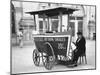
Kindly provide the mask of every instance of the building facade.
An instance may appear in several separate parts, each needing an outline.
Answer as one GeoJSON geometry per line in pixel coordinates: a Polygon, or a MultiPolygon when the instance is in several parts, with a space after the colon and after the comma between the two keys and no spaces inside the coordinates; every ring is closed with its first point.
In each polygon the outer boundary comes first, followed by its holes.
{"type": "MultiPolygon", "coordinates": [[[[33,31],[37,31],[38,33],[48,31],[46,30],[50,29],[50,31],[57,31],[58,29],[59,21],[59,17],[57,16],[52,17],[49,21],[51,21],[50,28],[48,28],[47,24],[48,19],[44,20],[46,21],[46,25],[44,27],[43,24],[43,19],[40,14],[40,17],[39,15],[35,15],[36,19],[36,26],[34,26],[34,17],[31,15],[24,13],[26,12],[39,10],[51,8],[62,6],[66,7],[70,7],[75,8],[80,10],[74,12],[73,14],[69,15],[69,17],[68,19],[68,15],[66,15],[62,16],[62,31],[66,31],[68,27],[68,26],[72,29],[73,33],[73,36],[76,40],[77,36],[76,33],[79,31],[81,31],[85,37],[86,38],[92,39],[95,34],[96,34],[95,29],[96,25],[95,18],[96,17],[95,14],[95,6],[78,5],[60,4],[62,3],[47,3],[31,2],[22,2],[14,1],[12,2],[15,8],[15,26],[16,24],[15,28],[17,33],[20,27],[19,23],[20,21],[20,20],[24,19],[24,18],[28,20],[28,19],[30,20],[31,18],[31,22],[33,19],[32,27],[33,25],[33,31]],[[69,20],[69,24],[67,21],[69,20]]],[[[32,32],[31,28],[30,30],[31,27],[28,27],[28,34],[31,31],[32,32]]],[[[30,26],[32,25],[28,25],[28,23],[26,23],[26,25],[30,26]]],[[[28,36],[32,34],[31,32],[28,36]]],[[[24,22],[23,24],[25,24],[24,22]]]]}

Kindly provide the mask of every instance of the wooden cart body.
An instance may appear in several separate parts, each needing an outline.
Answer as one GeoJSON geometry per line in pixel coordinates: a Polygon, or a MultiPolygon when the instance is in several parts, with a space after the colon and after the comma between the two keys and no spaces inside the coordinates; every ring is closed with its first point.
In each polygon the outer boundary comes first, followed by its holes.
{"type": "Polygon", "coordinates": [[[40,35],[34,36],[35,45],[39,52],[47,53],[47,51],[49,56],[53,54],[54,54],[54,56],[58,59],[56,60],[67,61],[69,60],[68,56],[69,57],[71,42],[71,34],[70,33],[68,34],[67,32],[65,33],[54,34],[50,35],[52,34],[44,35],[40,35]],[[48,45],[52,48],[50,49],[49,49],[45,46],[48,45]]]}

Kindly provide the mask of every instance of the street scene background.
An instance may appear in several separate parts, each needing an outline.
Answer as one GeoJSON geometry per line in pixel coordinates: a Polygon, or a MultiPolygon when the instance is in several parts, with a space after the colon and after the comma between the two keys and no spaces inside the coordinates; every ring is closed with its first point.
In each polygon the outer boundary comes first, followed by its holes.
{"type": "MultiPolygon", "coordinates": [[[[42,72],[55,71],[72,70],[90,69],[94,69],[95,67],[95,54],[96,50],[95,46],[96,44],[96,34],[95,30],[96,25],[95,16],[96,18],[95,13],[96,10],[95,6],[81,5],[62,4],[58,3],[48,3],[34,2],[30,2],[16,1],[12,0],[11,5],[12,16],[11,31],[11,41],[12,61],[12,73],[19,73],[42,72]],[[34,24],[34,17],[30,15],[25,13],[25,12],[34,11],[41,9],[44,9],[54,7],[60,7],[58,6],[71,7],[72,7],[80,9],[81,10],[74,12],[76,13],[71,14],[69,20],[70,20],[69,23],[70,28],[73,30],[73,37],[72,41],[75,41],[77,36],[76,34],[78,31],[82,31],[83,32],[83,36],[86,38],[86,50],[87,64],[82,64],[78,66],[73,68],[69,68],[65,66],[61,65],[55,65],[53,69],[51,70],[47,70],[43,67],[43,63],[41,62],[40,66],[38,67],[34,65],[32,57],[33,50],[35,49],[34,40],[33,42],[32,33],[33,35],[35,31],[38,34],[46,29],[42,26],[43,23],[40,17],[36,15],[36,21],[40,22],[39,23],[39,26],[37,30],[36,27],[34,24]],[[17,36],[18,33],[20,28],[24,29],[23,30],[23,46],[21,49],[19,45],[19,40],[17,36]]],[[[65,21],[63,21],[63,31],[67,29],[68,22],[67,24],[66,20],[69,18],[66,18],[66,15],[62,17],[65,21]]],[[[58,25],[58,18],[54,18],[52,24],[54,25],[58,25]]],[[[58,26],[53,27],[52,25],[52,30],[57,30],[56,27],[58,26]]]]}

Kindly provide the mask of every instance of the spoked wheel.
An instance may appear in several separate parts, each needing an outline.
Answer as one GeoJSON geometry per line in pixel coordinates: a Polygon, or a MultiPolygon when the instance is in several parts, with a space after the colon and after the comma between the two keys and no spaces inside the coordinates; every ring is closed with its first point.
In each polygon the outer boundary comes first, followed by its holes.
{"type": "Polygon", "coordinates": [[[39,66],[40,62],[40,55],[37,49],[34,49],[33,54],[33,61],[36,66],[39,66]]]}
{"type": "Polygon", "coordinates": [[[42,53],[42,60],[43,64],[46,69],[51,70],[54,65],[55,59],[53,56],[48,56],[48,54],[46,53],[42,53]]]}
{"type": "Polygon", "coordinates": [[[48,48],[46,48],[46,52],[44,53],[42,53],[42,60],[43,64],[46,69],[51,70],[54,65],[55,61],[55,57],[52,46],[51,47],[50,43],[46,43],[46,45],[44,45],[48,48]]]}

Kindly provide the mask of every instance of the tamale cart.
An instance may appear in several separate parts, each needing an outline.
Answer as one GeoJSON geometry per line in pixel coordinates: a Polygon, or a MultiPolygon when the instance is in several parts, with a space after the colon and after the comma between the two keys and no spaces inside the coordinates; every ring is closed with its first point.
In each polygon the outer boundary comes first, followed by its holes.
{"type": "Polygon", "coordinates": [[[36,49],[33,50],[33,55],[32,53],[33,58],[32,58],[35,65],[38,66],[39,66],[40,62],[40,58],[42,58],[42,60],[43,64],[46,69],[51,70],[52,68],[55,64],[56,63],[60,61],[64,61],[65,63],[70,64],[70,63],[73,58],[73,53],[71,49],[71,42],[72,34],[71,30],[70,30],[67,28],[66,32],[62,32],[62,15],[68,15],[68,19],[69,17],[69,15],[73,13],[75,10],[76,12],[76,9],[63,7],[58,7],[54,8],[46,9],[37,11],[25,12],[34,16],[34,25],[35,23],[37,27],[35,14],[36,15],[41,16],[43,19],[43,24],[45,28],[45,19],[47,19],[48,23],[48,28],[47,26],[48,31],[44,30],[44,33],[38,34],[34,36],[33,36],[36,48],[36,49]],[[54,16],[59,16],[59,21],[58,30],[54,32],[52,30],[51,32],[50,25],[51,24],[49,19],[54,16]]]}

